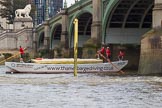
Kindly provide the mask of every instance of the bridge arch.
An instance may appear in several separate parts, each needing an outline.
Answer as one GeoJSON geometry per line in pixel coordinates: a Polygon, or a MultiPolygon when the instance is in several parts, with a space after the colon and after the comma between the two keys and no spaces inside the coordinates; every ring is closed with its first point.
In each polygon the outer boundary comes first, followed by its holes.
{"type": "Polygon", "coordinates": [[[73,46],[74,28],[74,26],[73,22],[76,17],[78,20],[78,41],[79,39],[78,43],[78,47],[82,47],[85,41],[87,41],[91,36],[91,32],[92,16],[92,11],[87,9],[88,10],[82,10],[78,12],[73,16],[71,21],[70,22],[70,26],[69,33],[70,39],[68,40],[70,40],[69,44],[70,42],[70,48],[74,47],[73,46]]]}
{"type": "MultiPolygon", "coordinates": [[[[102,26],[103,34],[102,34],[102,41],[105,42],[106,28],[107,27],[107,21],[108,21],[110,15],[112,10],[113,10],[113,8],[115,8],[119,2],[119,0],[115,0],[114,2],[113,0],[110,0],[109,4],[107,6],[105,10],[105,15],[103,16],[103,21],[102,24],[103,26],[102,26]]],[[[104,13],[103,13],[104,14],[104,13]]]]}
{"type": "Polygon", "coordinates": [[[126,54],[127,52],[127,56],[126,58],[130,61],[128,67],[135,69],[138,69],[138,65],[140,56],[140,50],[141,36],[151,29],[152,27],[152,11],[154,3],[154,0],[111,0],[107,6],[106,7],[105,13],[102,22],[103,29],[102,40],[111,47],[112,53],[112,59],[116,59],[117,53],[118,53],[120,49],[125,50],[126,54]]]}
{"type": "Polygon", "coordinates": [[[105,13],[103,20],[103,40],[105,43],[118,44],[116,43],[127,44],[135,44],[139,45],[141,36],[142,35],[150,29],[152,25],[152,10],[154,3],[154,1],[152,0],[117,0],[115,1],[110,1],[110,2],[107,7],[105,13]]]}
{"type": "Polygon", "coordinates": [[[39,49],[43,48],[44,44],[44,39],[45,35],[44,31],[40,33],[38,41],[38,49],[39,49]]]}
{"type": "Polygon", "coordinates": [[[52,49],[58,45],[60,43],[61,39],[62,25],[59,23],[57,23],[57,25],[56,23],[51,31],[51,32],[50,42],[51,40],[50,44],[51,42],[50,48],[52,49]]]}

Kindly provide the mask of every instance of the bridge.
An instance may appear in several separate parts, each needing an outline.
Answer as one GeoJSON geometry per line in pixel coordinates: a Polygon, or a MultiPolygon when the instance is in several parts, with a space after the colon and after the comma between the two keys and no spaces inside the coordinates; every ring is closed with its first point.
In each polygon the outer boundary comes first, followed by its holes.
{"type": "Polygon", "coordinates": [[[94,38],[99,42],[103,42],[109,44],[129,44],[140,45],[140,40],[142,35],[152,28],[152,12],[154,4],[154,0],[80,0],[69,8],[65,8],[53,18],[51,19],[47,19],[44,23],[44,24],[38,26],[35,31],[36,32],[35,37],[35,41],[38,43],[34,45],[38,47],[36,48],[40,48],[43,47],[52,49],[58,45],[58,43],[66,43],[69,48],[73,48],[73,22],[76,17],[79,21],[79,28],[78,26],[79,32],[78,31],[79,37],[79,47],[83,47],[84,43],[88,40],[94,38]]]}

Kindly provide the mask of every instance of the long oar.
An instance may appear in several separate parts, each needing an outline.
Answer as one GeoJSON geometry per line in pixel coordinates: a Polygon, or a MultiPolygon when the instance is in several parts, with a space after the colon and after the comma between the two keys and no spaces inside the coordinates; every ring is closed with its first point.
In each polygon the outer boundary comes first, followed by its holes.
{"type": "Polygon", "coordinates": [[[12,56],[8,58],[1,61],[0,64],[4,63],[4,62],[13,58],[19,55],[21,53],[16,53],[18,54],[15,54],[12,56]]]}
{"type": "Polygon", "coordinates": [[[119,73],[120,71],[123,75],[125,72],[121,70],[115,65],[109,60],[111,59],[107,59],[103,54],[99,53],[101,57],[102,57],[106,60],[114,67],[118,70],[119,70],[119,73]]]}
{"type": "MultiPolygon", "coordinates": [[[[8,60],[9,60],[21,54],[19,53],[17,53],[12,56],[8,58],[1,61],[0,64],[1,64],[7,61],[8,60]]],[[[27,48],[24,48],[24,52],[26,49],[27,48]]]]}

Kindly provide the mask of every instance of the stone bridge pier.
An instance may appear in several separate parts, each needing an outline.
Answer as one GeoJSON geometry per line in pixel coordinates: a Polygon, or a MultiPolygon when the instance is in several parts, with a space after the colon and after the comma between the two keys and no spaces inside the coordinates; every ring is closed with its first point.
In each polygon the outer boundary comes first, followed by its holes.
{"type": "Polygon", "coordinates": [[[139,66],[139,74],[149,75],[152,74],[161,74],[162,76],[162,31],[162,0],[155,0],[155,2],[153,10],[153,21],[152,23],[153,29],[145,34],[142,39],[141,42],[141,50],[139,66]]]}
{"type": "Polygon", "coordinates": [[[97,39],[100,44],[102,40],[101,27],[101,0],[94,0],[92,1],[93,3],[92,2],[93,8],[93,19],[91,27],[91,38],[93,38],[97,39]]]}
{"type": "Polygon", "coordinates": [[[157,27],[161,27],[162,25],[162,0],[155,0],[153,11],[153,23],[152,21],[153,28],[157,27]]]}

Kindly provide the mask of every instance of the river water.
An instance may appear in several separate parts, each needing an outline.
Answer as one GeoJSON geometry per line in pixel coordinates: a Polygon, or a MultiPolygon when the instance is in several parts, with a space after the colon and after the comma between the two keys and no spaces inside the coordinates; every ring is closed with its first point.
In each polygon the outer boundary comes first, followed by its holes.
{"type": "Polygon", "coordinates": [[[0,70],[0,108],[162,108],[162,77],[156,76],[134,76],[136,75],[130,76],[112,76],[97,74],[80,74],[76,77],[73,76],[73,74],[5,74],[5,67],[1,65],[0,70]]]}

